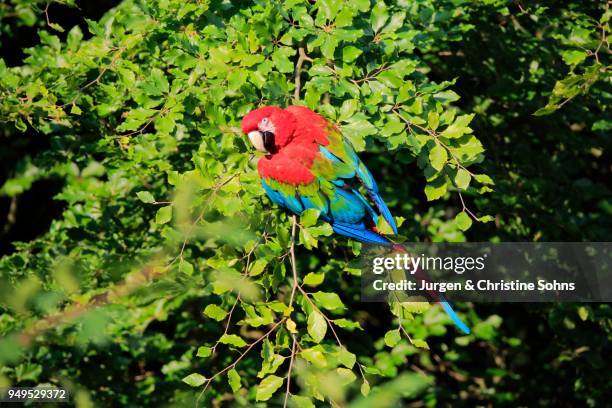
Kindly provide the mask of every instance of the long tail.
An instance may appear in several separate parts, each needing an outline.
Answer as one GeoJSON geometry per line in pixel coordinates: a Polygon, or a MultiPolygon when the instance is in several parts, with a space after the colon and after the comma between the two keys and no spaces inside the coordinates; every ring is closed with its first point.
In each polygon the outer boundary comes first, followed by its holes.
{"type": "Polygon", "coordinates": [[[441,300],[443,301],[439,301],[439,302],[448,315],[450,316],[454,324],[462,331],[466,334],[470,334],[471,332],[470,328],[462,321],[453,309],[449,302],[445,300],[441,300]]]}
{"type": "MultiPolygon", "coordinates": [[[[466,334],[470,334],[471,332],[470,328],[461,320],[452,307],[442,294],[435,292],[430,292],[430,294],[442,307],[449,316],[453,322],[462,332],[466,334]]],[[[415,277],[420,280],[429,280],[425,272],[420,269],[415,272],[415,277]]],[[[394,251],[402,253],[409,253],[402,245],[398,244],[393,244],[392,247],[394,251]]]]}

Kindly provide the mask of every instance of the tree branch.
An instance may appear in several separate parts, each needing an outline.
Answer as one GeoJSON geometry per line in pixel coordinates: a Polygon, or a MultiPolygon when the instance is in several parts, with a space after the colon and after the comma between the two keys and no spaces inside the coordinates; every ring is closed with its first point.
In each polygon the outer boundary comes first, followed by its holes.
{"type": "Polygon", "coordinates": [[[296,290],[298,286],[298,281],[296,265],[295,250],[295,239],[297,223],[297,219],[296,215],[293,215],[293,220],[291,240],[290,251],[289,249],[292,270],[293,276],[293,280],[292,291],[290,296],[289,307],[291,311],[293,302],[296,290]]]}
{"type": "Polygon", "coordinates": [[[294,80],[295,86],[293,99],[297,102],[300,98],[301,84],[301,80],[300,75],[302,66],[305,61],[312,62],[312,59],[306,55],[303,47],[299,47],[298,52],[299,56],[295,66],[294,76],[295,76],[294,80]]]}
{"type": "Polygon", "coordinates": [[[291,372],[292,374],[293,365],[296,352],[295,350],[296,348],[296,339],[295,334],[292,334],[292,338],[293,340],[289,366],[288,370],[286,391],[284,401],[283,408],[286,408],[288,400],[290,394],[291,372]]]}

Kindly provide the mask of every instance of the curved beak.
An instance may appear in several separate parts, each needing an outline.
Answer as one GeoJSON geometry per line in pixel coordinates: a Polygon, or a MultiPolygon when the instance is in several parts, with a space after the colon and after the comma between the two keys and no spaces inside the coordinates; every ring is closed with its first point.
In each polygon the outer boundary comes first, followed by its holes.
{"type": "Polygon", "coordinates": [[[264,140],[262,133],[259,131],[252,131],[248,133],[248,135],[249,139],[253,145],[256,149],[263,152],[267,152],[267,151],[265,147],[264,140]]]}

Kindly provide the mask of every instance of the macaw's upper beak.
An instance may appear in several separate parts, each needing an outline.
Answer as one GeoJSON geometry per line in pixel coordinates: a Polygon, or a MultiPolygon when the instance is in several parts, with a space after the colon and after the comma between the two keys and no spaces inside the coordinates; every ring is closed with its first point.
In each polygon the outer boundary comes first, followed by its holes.
{"type": "Polygon", "coordinates": [[[260,151],[273,154],[276,150],[275,139],[275,134],[269,131],[252,131],[248,133],[249,139],[255,148],[260,151]]]}
{"type": "Polygon", "coordinates": [[[265,148],[263,134],[259,131],[252,131],[248,133],[248,135],[249,139],[254,147],[258,150],[264,152],[268,152],[265,148]]]}

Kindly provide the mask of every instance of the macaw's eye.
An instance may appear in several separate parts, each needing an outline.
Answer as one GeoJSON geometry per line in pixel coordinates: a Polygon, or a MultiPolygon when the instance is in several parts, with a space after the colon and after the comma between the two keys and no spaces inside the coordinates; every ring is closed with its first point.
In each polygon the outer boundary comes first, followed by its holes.
{"type": "Polygon", "coordinates": [[[273,153],[276,151],[275,140],[275,134],[269,131],[264,131],[262,132],[261,132],[263,139],[264,146],[267,152],[273,153]]]}
{"type": "Polygon", "coordinates": [[[266,124],[268,123],[268,118],[263,118],[261,121],[261,123],[265,125],[266,124]]]}

